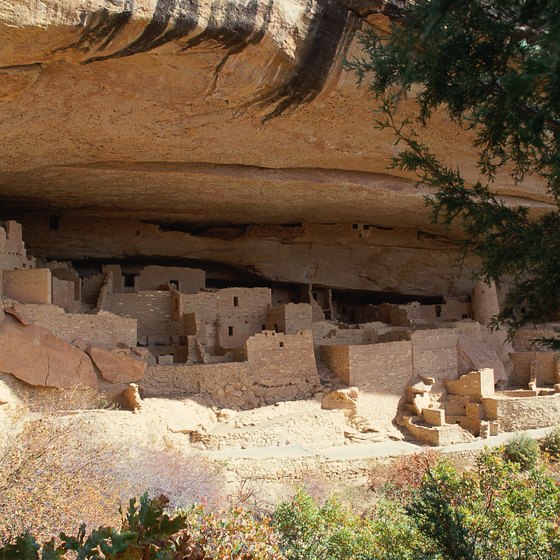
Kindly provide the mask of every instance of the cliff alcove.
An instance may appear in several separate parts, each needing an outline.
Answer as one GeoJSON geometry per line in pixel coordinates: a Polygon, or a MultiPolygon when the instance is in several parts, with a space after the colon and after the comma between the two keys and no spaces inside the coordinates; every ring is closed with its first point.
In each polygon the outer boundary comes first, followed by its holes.
{"type": "MultiPolygon", "coordinates": [[[[56,378],[39,364],[56,350],[87,373],[88,384],[128,408],[140,408],[179,441],[223,459],[229,450],[298,446],[299,459],[326,447],[412,438],[435,445],[470,442],[514,425],[503,420],[514,408],[522,426],[543,401],[550,412],[541,422],[548,424],[557,412],[557,358],[534,348],[504,346],[504,336],[489,334],[485,324],[500,302],[496,288],[475,285],[476,258],[461,258],[460,232],[433,226],[423,200],[428,191],[410,176],[387,167],[395,148],[390,134],[373,127],[371,95],[343,67],[343,60],[361,53],[356,34],[369,26],[384,28],[405,3],[356,0],[4,0],[0,5],[0,283],[1,372],[33,386],[61,387],[72,378],[71,370],[56,378]],[[494,395],[496,381],[526,388],[532,395],[494,395]],[[40,348],[23,361],[26,345],[40,348]]],[[[429,131],[431,144],[446,162],[459,163],[469,181],[478,176],[467,138],[441,116],[429,131]]],[[[514,183],[506,175],[495,183],[505,202],[526,204],[536,213],[550,206],[542,183],[514,183]]],[[[120,415],[123,426],[139,421],[120,415]]],[[[402,112],[412,108],[412,100],[404,99],[402,112]]]]}

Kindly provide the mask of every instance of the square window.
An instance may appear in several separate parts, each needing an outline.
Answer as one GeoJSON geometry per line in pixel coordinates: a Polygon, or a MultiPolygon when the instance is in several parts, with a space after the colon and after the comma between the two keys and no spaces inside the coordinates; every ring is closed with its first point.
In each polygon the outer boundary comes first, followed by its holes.
{"type": "Polygon", "coordinates": [[[124,276],[124,287],[128,287],[132,288],[135,287],[135,275],[133,274],[126,274],[126,273],[122,276],[124,276]]]}

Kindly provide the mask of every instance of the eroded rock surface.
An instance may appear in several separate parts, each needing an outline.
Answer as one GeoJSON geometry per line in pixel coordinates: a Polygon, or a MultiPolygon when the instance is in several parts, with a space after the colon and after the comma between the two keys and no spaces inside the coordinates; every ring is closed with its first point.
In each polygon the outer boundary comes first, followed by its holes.
{"type": "MultiPolygon", "coordinates": [[[[374,105],[366,88],[358,89],[355,76],[342,70],[342,58],[360,54],[355,32],[372,25],[384,29],[404,2],[316,0],[199,0],[118,0],[70,0],[62,4],[54,0],[5,0],[0,7],[0,135],[4,138],[0,168],[1,200],[4,208],[135,217],[169,222],[276,223],[361,221],[392,228],[396,220],[402,226],[432,229],[423,201],[424,190],[412,188],[411,176],[386,169],[394,149],[391,135],[368,125],[374,105]]],[[[435,150],[442,153],[446,162],[460,165],[469,180],[477,177],[472,155],[456,129],[442,118],[436,118],[429,134],[435,150]]],[[[518,186],[506,176],[495,183],[501,194],[538,206],[549,200],[543,186],[529,182],[518,186]]]]}
{"type": "Polygon", "coordinates": [[[34,325],[26,326],[6,318],[0,325],[0,372],[10,374],[31,385],[62,388],[97,388],[97,378],[90,360],[86,354],[42,328],[34,325]]]}
{"type": "Polygon", "coordinates": [[[147,364],[129,351],[125,349],[116,349],[112,351],[104,348],[93,346],[89,346],[87,352],[103,378],[111,383],[131,383],[141,380],[144,376],[146,370],[147,364]]]}

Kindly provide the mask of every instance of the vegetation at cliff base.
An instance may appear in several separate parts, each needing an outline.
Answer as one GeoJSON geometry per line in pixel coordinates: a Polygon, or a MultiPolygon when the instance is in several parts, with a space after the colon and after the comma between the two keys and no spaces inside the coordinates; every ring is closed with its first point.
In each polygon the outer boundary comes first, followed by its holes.
{"type": "MultiPolygon", "coordinates": [[[[297,492],[294,497],[267,513],[259,513],[240,505],[213,511],[197,504],[181,509],[172,509],[166,497],[131,499],[122,511],[120,528],[104,526],[88,531],[84,524],[74,533],[61,533],[40,544],[30,532],[15,536],[0,544],[0,560],[211,560],[520,560],[555,559],[560,553],[560,484],[547,454],[537,451],[536,460],[522,469],[519,463],[505,447],[481,453],[473,469],[461,471],[446,459],[420,455],[397,460],[395,473],[389,472],[386,485],[372,496],[372,505],[364,511],[356,511],[335,496],[319,502],[304,491],[297,492]],[[408,473],[405,483],[399,473],[408,473]]],[[[525,442],[525,446],[535,448],[534,442],[525,442]]]]}
{"type": "MultiPolygon", "coordinates": [[[[556,0],[419,0],[409,3],[399,21],[393,23],[387,33],[372,31],[362,35],[363,57],[348,63],[381,104],[376,125],[393,130],[400,151],[393,159],[393,167],[417,173],[419,182],[435,189],[427,199],[434,221],[444,225],[460,224],[469,247],[482,261],[481,278],[488,282],[507,278],[511,287],[494,325],[505,324],[511,333],[523,325],[557,318],[560,305],[560,73],[560,2],[556,0]],[[445,154],[435,154],[425,139],[432,117],[445,113],[458,128],[470,131],[481,179],[470,184],[456,165],[441,161],[445,154]],[[546,185],[551,204],[549,210],[532,215],[527,206],[508,205],[494,193],[505,173],[515,182],[537,180],[546,185]],[[416,103],[416,114],[402,116],[399,103],[406,97],[412,97],[416,103]]],[[[549,345],[560,348],[560,342],[548,340],[549,345]]]]}

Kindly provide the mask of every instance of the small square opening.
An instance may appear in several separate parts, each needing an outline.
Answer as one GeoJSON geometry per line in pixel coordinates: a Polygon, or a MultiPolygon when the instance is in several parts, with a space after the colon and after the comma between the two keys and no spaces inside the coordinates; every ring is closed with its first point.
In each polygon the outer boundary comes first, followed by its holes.
{"type": "Polygon", "coordinates": [[[122,276],[124,276],[124,287],[128,287],[131,288],[135,287],[135,275],[133,274],[128,274],[126,273],[122,276]]]}
{"type": "Polygon", "coordinates": [[[284,342],[279,342],[279,347],[283,348],[284,346],[284,342]]]}
{"type": "Polygon", "coordinates": [[[171,288],[178,291],[179,289],[179,281],[177,280],[169,280],[169,284],[170,288],[171,288]]]}

